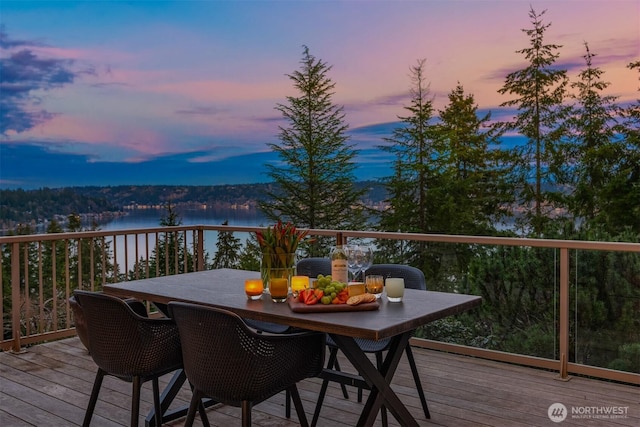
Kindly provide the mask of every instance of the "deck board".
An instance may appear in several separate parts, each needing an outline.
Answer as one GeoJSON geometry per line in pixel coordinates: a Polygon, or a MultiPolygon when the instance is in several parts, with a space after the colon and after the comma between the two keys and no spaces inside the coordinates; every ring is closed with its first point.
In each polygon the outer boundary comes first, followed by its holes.
{"type": "MultiPolygon", "coordinates": [[[[557,380],[557,373],[491,361],[414,348],[414,354],[426,394],[432,419],[425,419],[406,360],[402,359],[393,382],[394,389],[422,426],[541,426],[558,425],[548,420],[547,409],[552,403],[559,402],[570,408],[574,406],[629,406],[626,418],[610,419],[567,419],[560,425],[577,426],[640,426],[640,387],[577,377],[567,381],[557,380]]],[[[0,426],[81,426],[95,374],[95,365],[77,337],[34,346],[22,354],[0,353],[0,426]]],[[[130,384],[106,376],[91,426],[121,426],[129,424],[130,384]]],[[[354,426],[363,404],[356,401],[356,390],[349,387],[350,399],[345,401],[338,384],[330,383],[318,426],[354,426]]],[[[254,426],[298,426],[295,409],[289,421],[284,416],[284,392],[254,407],[252,415],[254,426]]],[[[211,425],[227,427],[240,424],[240,408],[219,405],[207,411],[211,425]]],[[[315,378],[300,382],[299,388],[308,419],[311,419],[321,381],[315,378]]],[[[150,385],[146,383],[142,393],[140,426],[152,403],[150,385]]],[[[187,405],[191,394],[186,385],[178,396],[175,405],[187,405]]],[[[340,362],[344,370],[354,372],[344,357],[340,362]]],[[[169,381],[170,375],[161,378],[161,388],[169,381]]],[[[182,426],[183,419],[172,422],[168,426],[182,426]]],[[[390,414],[389,426],[399,425],[390,414]]],[[[382,425],[379,416],[376,425],[382,425]]]]}

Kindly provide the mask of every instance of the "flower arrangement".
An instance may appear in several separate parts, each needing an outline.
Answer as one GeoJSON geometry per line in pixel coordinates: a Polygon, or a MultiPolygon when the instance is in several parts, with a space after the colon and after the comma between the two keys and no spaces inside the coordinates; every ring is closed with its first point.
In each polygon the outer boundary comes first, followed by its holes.
{"type": "Polygon", "coordinates": [[[277,268],[292,268],[295,263],[295,254],[299,244],[306,241],[310,241],[306,237],[308,233],[307,229],[303,231],[297,229],[294,225],[289,222],[284,224],[279,220],[275,225],[267,227],[265,231],[260,231],[256,232],[256,236],[263,255],[262,264],[262,268],[272,269],[277,268]]]}

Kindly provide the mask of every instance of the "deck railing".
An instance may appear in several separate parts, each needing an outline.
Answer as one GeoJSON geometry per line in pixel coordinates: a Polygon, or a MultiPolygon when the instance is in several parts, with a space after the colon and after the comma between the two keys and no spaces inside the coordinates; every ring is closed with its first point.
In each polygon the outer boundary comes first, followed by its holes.
{"type": "MultiPolygon", "coordinates": [[[[0,312],[3,322],[3,334],[0,349],[18,352],[31,344],[76,335],[68,302],[74,288],[98,290],[106,283],[149,277],[198,271],[208,268],[206,254],[210,253],[220,232],[230,232],[237,236],[245,235],[262,229],[258,227],[192,225],[172,227],[12,236],[0,237],[0,296],[3,302],[0,312]]],[[[640,385],[640,374],[590,365],[570,359],[570,341],[577,342],[578,327],[571,320],[571,263],[583,251],[596,251],[624,253],[640,257],[640,243],[626,243],[473,236],[309,229],[311,235],[332,237],[336,239],[384,239],[494,248],[502,247],[545,248],[553,252],[552,279],[556,284],[553,319],[547,329],[555,331],[553,357],[518,354],[421,338],[412,338],[412,345],[557,371],[559,379],[568,379],[570,374],[585,375],[640,385]]],[[[635,301],[632,321],[640,326],[640,301],[635,301]]],[[[640,277],[636,277],[635,287],[640,287],[640,277]]],[[[624,298],[638,298],[636,293],[624,298]]],[[[449,291],[466,291],[455,287],[449,291]]],[[[574,360],[579,352],[575,349],[574,360]]]]}

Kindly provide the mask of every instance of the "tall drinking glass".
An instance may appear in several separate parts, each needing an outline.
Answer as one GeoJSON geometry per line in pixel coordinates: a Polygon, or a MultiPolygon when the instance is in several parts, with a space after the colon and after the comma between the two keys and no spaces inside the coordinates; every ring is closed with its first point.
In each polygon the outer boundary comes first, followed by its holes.
{"type": "Polygon", "coordinates": [[[361,256],[358,245],[346,245],[344,248],[347,255],[347,259],[348,269],[351,274],[351,281],[356,281],[357,276],[361,269],[361,256]]]}
{"type": "Polygon", "coordinates": [[[366,281],[365,274],[367,269],[373,265],[373,259],[374,253],[372,247],[369,245],[361,245],[360,248],[361,261],[362,281],[366,281]]]}

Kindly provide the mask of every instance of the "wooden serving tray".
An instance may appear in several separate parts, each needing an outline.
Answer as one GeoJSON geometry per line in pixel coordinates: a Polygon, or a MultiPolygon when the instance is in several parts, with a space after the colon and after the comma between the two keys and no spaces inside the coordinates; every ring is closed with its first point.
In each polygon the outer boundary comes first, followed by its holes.
{"type": "Polygon", "coordinates": [[[376,310],[380,307],[378,301],[367,303],[362,303],[357,305],[339,304],[329,304],[327,305],[319,303],[312,305],[307,305],[295,298],[290,297],[288,300],[289,307],[293,312],[304,313],[338,312],[357,311],[367,311],[376,310]]]}

